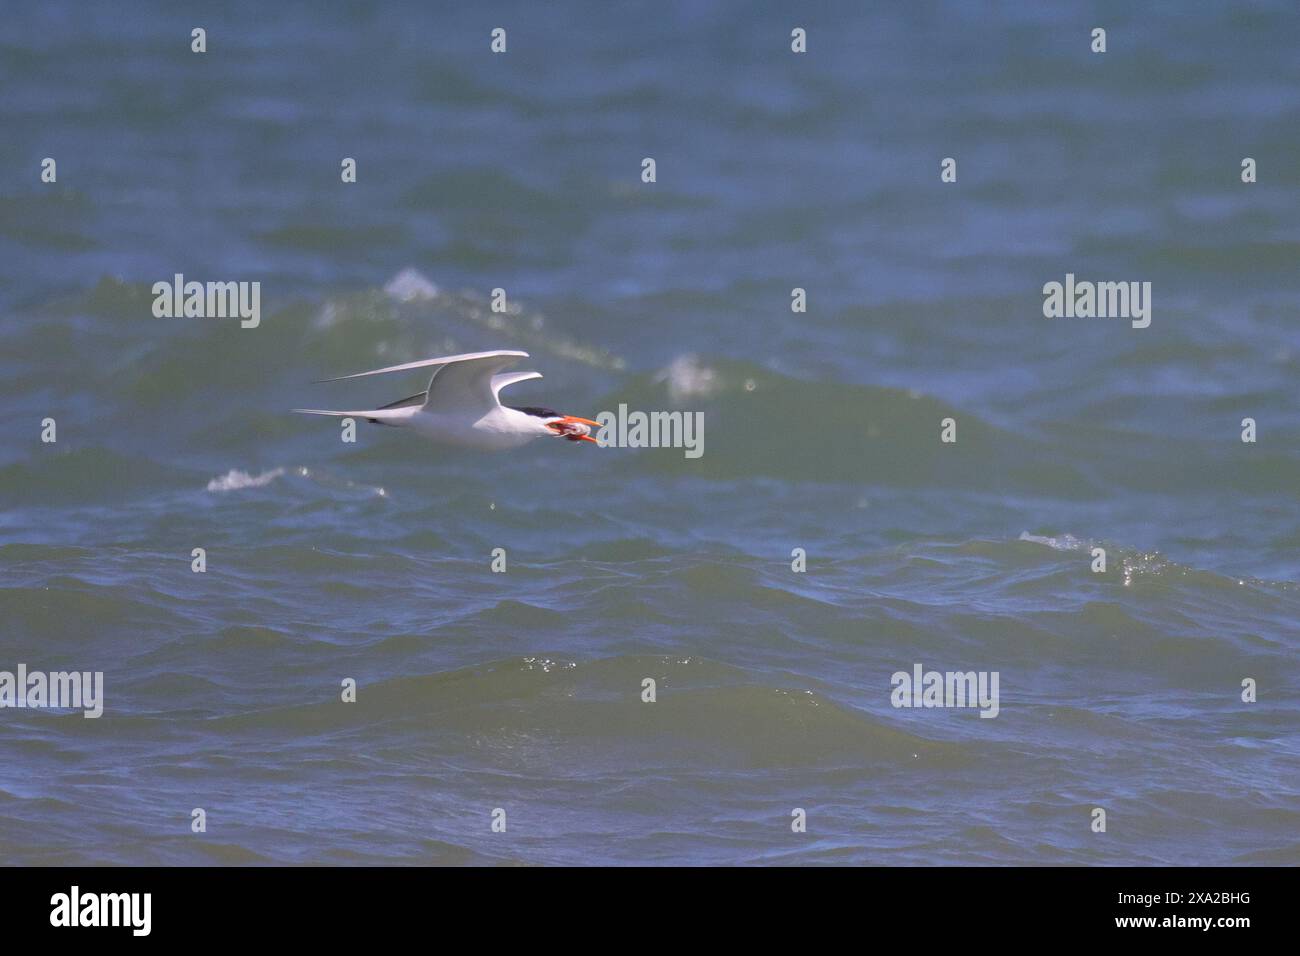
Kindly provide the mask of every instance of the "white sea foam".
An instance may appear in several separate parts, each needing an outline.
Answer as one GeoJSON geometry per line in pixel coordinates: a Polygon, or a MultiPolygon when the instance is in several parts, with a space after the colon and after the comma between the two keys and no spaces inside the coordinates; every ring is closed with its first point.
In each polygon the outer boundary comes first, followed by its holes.
{"type": "Polygon", "coordinates": [[[1085,542],[1069,534],[1058,537],[1033,535],[1025,531],[1020,534],[1019,540],[1034,543],[1045,545],[1057,550],[1078,550],[1084,546],[1085,542]]]}
{"type": "Polygon", "coordinates": [[[667,367],[656,374],[654,381],[667,383],[670,398],[677,400],[690,397],[706,396],[718,390],[722,385],[715,370],[701,363],[695,354],[686,354],[674,359],[667,367]]]}
{"type": "Polygon", "coordinates": [[[254,476],[245,471],[233,469],[223,476],[209,480],[206,491],[213,492],[224,492],[253,487],[260,487],[266,485],[284,475],[284,468],[275,468],[254,476]]]}
{"type": "Polygon", "coordinates": [[[440,293],[437,286],[415,268],[406,268],[394,276],[384,287],[384,293],[396,301],[405,302],[433,299],[440,293]]]}

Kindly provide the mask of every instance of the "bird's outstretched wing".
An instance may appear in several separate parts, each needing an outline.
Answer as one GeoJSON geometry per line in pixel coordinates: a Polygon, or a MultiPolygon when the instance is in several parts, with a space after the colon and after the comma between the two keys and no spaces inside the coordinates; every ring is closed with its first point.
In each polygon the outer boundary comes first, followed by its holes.
{"type": "MultiPolygon", "coordinates": [[[[499,384],[495,379],[502,370],[529,356],[526,352],[514,350],[501,350],[489,352],[472,353],[429,359],[323,380],[334,381],[403,371],[432,366],[436,367],[428,387],[423,408],[434,413],[487,412],[499,404],[497,397],[499,390],[512,382],[523,380],[525,373],[514,376],[500,376],[505,380],[499,384]]],[[[526,377],[541,377],[536,373],[529,373],[526,377]]]]}
{"type": "Polygon", "coordinates": [[[431,378],[424,408],[431,413],[453,413],[486,412],[499,406],[494,377],[505,368],[516,363],[520,357],[527,357],[525,352],[500,352],[440,365],[431,378]]]}
{"type": "Polygon", "coordinates": [[[542,373],[534,371],[499,374],[493,376],[491,383],[492,390],[498,401],[500,391],[508,386],[522,381],[543,378],[542,373]]]}

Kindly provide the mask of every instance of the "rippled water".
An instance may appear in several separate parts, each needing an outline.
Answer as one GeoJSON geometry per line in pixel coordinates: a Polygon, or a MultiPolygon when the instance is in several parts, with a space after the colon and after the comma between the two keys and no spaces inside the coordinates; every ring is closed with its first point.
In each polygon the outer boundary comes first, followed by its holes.
{"type": "Polygon", "coordinates": [[[1015,5],[820,6],[806,15],[740,6],[388,5],[381,11],[235,4],[197,19],[164,4],[12,8],[0,26],[0,400],[0,668],[102,670],[106,713],[0,709],[0,861],[8,863],[1300,863],[1298,395],[1300,40],[1289,3],[1033,9],[1015,5]],[[498,456],[441,449],[395,430],[364,427],[345,445],[335,422],[288,415],[291,407],[381,404],[424,387],[417,375],[312,386],[311,380],[439,354],[522,347],[546,379],[512,386],[511,398],[584,416],[628,406],[704,412],[704,454],[545,442],[498,456]],[[1151,328],[1120,320],[1043,318],[1041,287],[1065,277],[1153,283],[1151,328]],[[890,706],[892,673],[925,669],[999,672],[999,714],[890,706]],[[152,283],[186,279],[262,282],[262,321],[154,318],[152,283]],[[791,26],[808,28],[809,53],[789,53],[791,26]],[[494,25],[509,29],[506,56],[487,52],[494,25]],[[958,158],[958,183],[939,183],[939,160],[958,158]],[[1108,53],[1087,51],[1095,25],[1108,27],[1108,53]],[[341,157],[357,158],[358,183],[339,183],[341,157]],[[1259,182],[1240,183],[1241,157],[1258,160],[1259,182]],[[44,156],[58,160],[57,184],[38,181],[44,156]],[[209,52],[189,52],[190,28],[202,25],[209,52]],[[808,313],[790,312],[793,287],[807,289],[808,313]],[[657,159],[657,183],[640,183],[643,157],[657,159]],[[495,287],[507,289],[509,313],[490,310],[495,287]],[[1257,420],[1258,442],[1239,440],[1244,417],[1257,420]],[[1091,573],[1094,547],[1107,549],[1107,573],[1091,573]],[[57,443],[39,441],[45,417],[57,420],[57,443]],[[358,681],[356,703],[339,701],[344,678],[358,681]],[[807,833],[791,833],[792,809],[807,811],[807,833]]]}

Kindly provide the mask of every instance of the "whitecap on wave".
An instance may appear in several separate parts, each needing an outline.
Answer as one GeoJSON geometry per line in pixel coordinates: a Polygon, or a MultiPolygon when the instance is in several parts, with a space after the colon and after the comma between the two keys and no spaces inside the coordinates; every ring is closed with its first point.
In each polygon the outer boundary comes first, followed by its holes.
{"type": "Polygon", "coordinates": [[[266,485],[284,475],[284,468],[275,468],[254,476],[245,471],[234,469],[230,470],[226,475],[215,478],[208,482],[206,490],[210,492],[225,492],[252,487],[260,487],[266,485]]]}
{"type": "Polygon", "coordinates": [[[396,301],[405,302],[434,299],[440,291],[434,283],[414,268],[406,268],[395,275],[384,287],[385,294],[396,301]]]}
{"type": "Polygon", "coordinates": [[[1084,546],[1085,542],[1068,533],[1059,537],[1033,535],[1024,530],[1017,540],[1045,545],[1057,550],[1078,550],[1084,546]]]}
{"type": "Polygon", "coordinates": [[[673,400],[710,395],[719,389],[722,383],[716,370],[702,363],[695,354],[686,354],[676,358],[670,364],[655,375],[654,382],[667,384],[669,397],[673,400]]]}

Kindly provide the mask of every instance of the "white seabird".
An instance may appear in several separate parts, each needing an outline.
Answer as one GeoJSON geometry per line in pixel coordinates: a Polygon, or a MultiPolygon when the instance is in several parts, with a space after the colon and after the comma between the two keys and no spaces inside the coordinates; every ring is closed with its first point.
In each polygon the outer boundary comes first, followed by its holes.
{"type": "Polygon", "coordinates": [[[434,358],[322,380],[328,382],[404,371],[432,366],[436,368],[425,391],[375,409],[355,410],[292,409],[297,413],[360,418],[376,424],[409,428],[435,442],[474,448],[496,450],[516,447],[541,437],[559,437],[574,441],[597,441],[589,435],[592,428],[600,428],[600,422],[558,413],[546,407],[502,405],[498,397],[502,389],[514,383],[543,377],[536,371],[501,373],[529,354],[523,351],[503,350],[434,358]]]}

